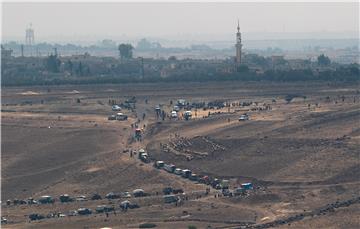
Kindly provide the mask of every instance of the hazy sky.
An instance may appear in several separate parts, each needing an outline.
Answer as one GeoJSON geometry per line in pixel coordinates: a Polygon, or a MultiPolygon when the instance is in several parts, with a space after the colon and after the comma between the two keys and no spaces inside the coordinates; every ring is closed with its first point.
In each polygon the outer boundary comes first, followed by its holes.
{"type": "Polygon", "coordinates": [[[111,38],[126,35],[132,37],[192,37],[198,36],[203,38],[214,39],[233,36],[236,28],[237,19],[239,19],[242,32],[246,34],[259,32],[263,33],[280,32],[290,33],[297,32],[304,33],[315,32],[357,34],[359,30],[359,8],[358,3],[221,3],[86,3],[46,3],[3,3],[2,12],[2,39],[19,38],[24,39],[26,26],[31,22],[35,31],[36,40],[51,38],[60,40],[64,38],[80,39],[86,37],[111,38]]]}

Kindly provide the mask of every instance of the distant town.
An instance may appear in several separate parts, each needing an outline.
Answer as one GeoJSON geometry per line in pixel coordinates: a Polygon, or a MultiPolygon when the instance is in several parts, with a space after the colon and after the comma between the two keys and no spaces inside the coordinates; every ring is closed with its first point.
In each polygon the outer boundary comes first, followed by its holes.
{"type": "Polygon", "coordinates": [[[12,41],[1,45],[2,71],[3,86],[20,85],[78,83],[105,83],[175,81],[184,80],[195,81],[218,80],[278,80],[282,81],[305,80],[359,80],[359,47],[352,40],[340,41],[351,45],[341,48],[335,48],[331,46],[307,46],[300,50],[286,50],[276,47],[269,47],[265,49],[248,49],[244,46],[241,36],[240,25],[238,22],[235,43],[232,47],[221,49],[215,49],[205,44],[195,44],[188,47],[163,47],[161,43],[150,41],[144,38],[140,40],[135,44],[127,43],[117,44],[114,40],[106,39],[95,45],[87,46],[82,46],[71,44],[64,45],[43,43],[35,43],[35,33],[31,25],[25,30],[25,44],[12,41]]]}

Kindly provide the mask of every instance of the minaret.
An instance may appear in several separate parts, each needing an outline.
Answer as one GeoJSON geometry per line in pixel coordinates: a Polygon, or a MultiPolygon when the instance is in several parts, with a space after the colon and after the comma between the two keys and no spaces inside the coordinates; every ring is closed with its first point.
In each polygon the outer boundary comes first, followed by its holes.
{"type": "Polygon", "coordinates": [[[236,37],[236,46],[235,44],[236,50],[236,64],[238,67],[241,63],[242,46],[241,41],[241,35],[240,30],[239,21],[238,19],[238,23],[236,37]]]}

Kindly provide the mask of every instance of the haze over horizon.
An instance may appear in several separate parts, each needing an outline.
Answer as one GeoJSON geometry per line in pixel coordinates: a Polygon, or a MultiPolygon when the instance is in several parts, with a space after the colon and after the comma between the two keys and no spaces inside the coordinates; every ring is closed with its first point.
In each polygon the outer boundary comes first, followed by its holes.
{"type": "Polygon", "coordinates": [[[78,42],[91,43],[102,39],[127,40],[135,40],[144,37],[159,40],[173,40],[212,41],[233,41],[238,19],[239,19],[243,39],[253,40],[276,39],[357,39],[359,32],[359,3],[242,3],[122,3],[37,3],[21,3],[3,3],[2,26],[2,41],[23,41],[25,36],[25,29],[31,22],[35,31],[35,42],[78,42]]]}

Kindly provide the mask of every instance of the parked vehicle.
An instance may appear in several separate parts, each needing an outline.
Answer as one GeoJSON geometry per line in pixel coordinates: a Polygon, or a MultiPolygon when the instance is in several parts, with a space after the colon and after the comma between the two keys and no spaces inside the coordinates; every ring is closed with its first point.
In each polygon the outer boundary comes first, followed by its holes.
{"type": "Polygon", "coordinates": [[[230,184],[229,180],[227,180],[223,179],[220,183],[220,184],[221,189],[228,189],[229,188],[229,184],[230,184]]]}
{"type": "Polygon", "coordinates": [[[185,120],[188,120],[192,118],[192,112],[190,111],[185,111],[184,116],[185,120]]]}
{"type": "Polygon", "coordinates": [[[173,188],[171,187],[167,187],[163,189],[163,191],[164,195],[168,195],[172,193],[173,192],[173,188]]]}
{"type": "Polygon", "coordinates": [[[175,171],[176,167],[175,165],[171,164],[165,164],[163,168],[164,168],[164,170],[170,173],[173,173],[175,171]]]}
{"type": "Polygon", "coordinates": [[[173,191],[173,194],[177,194],[184,193],[183,189],[179,188],[180,189],[173,189],[172,193],[173,191]]]}
{"type": "Polygon", "coordinates": [[[243,188],[240,187],[236,188],[233,192],[235,196],[244,195],[246,192],[247,191],[243,188]]]}
{"type": "Polygon", "coordinates": [[[173,110],[177,112],[180,111],[180,107],[176,105],[173,107],[173,110]]]}
{"type": "Polygon", "coordinates": [[[29,205],[33,204],[37,204],[38,202],[31,197],[29,199],[28,197],[27,204],[31,204],[29,205]]]}
{"type": "Polygon", "coordinates": [[[87,215],[92,214],[92,210],[88,208],[79,208],[77,211],[78,215],[87,215]]]}
{"type": "Polygon", "coordinates": [[[144,149],[140,149],[138,153],[138,158],[145,163],[146,163],[150,162],[149,156],[144,149]]]}
{"type": "Polygon", "coordinates": [[[120,194],[114,193],[115,192],[111,192],[107,194],[106,194],[105,198],[110,199],[116,199],[120,198],[120,194]]]}
{"type": "Polygon", "coordinates": [[[179,198],[180,197],[178,197],[175,195],[166,195],[162,198],[164,198],[164,202],[166,203],[170,203],[177,202],[179,198]]]}
{"type": "Polygon", "coordinates": [[[157,161],[154,163],[154,167],[158,169],[162,168],[163,166],[164,168],[164,162],[162,161],[157,161]]]}
{"type": "Polygon", "coordinates": [[[98,205],[95,210],[97,213],[110,212],[115,210],[116,209],[112,206],[102,205],[98,205]]]}
{"type": "Polygon", "coordinates": [[[192,173],[189,178],[191,181],[197,181],[198,179],[198,178],[197,174],[193,173],[192,173]]]}
{"type": "Polygon", "coordinates": [[[75,199],[71,198],[68,194],[64,194],[59,197],[60,202],[64,203],[65,202],[71,202],[75,199]]]}
{"type": "Polygon", "coordinates": [[[120,203],[120,208],[124,210],[129,208],[129,207],[131,203],[131,202],[127,200],[123,201],[120,203]]]}
{"type": "Polygon", "coordinates": [[[41,204],[55,203],[54,202],[56,201],[50,196],[41,196],[39,200],[38,198],[38,202],[41,204]]]}
{"type": "Polygon", "coordinates": [[[40,220],[45,218],[45,216],[35,213],[29,215],[29,219],[33,221],[34,220],[40,220]]]}
{"type": "Polygon", "coordinates": [[[78,196],[74,199],[77,201],[86,201],[87,200],[86,196],[82,195],[80,196],[78,196]]]}
{"type": "Polygon", "coordinates": [[[110,115],[108,118],[108,120],[116,120],[116,115],[110,115]]]}
{"type": "Polygon", "coordinates": [[[8,220],[3,216],[1,216],[1,224],[7,224],[8,220]]]}
{"type": "Polygon", "coordinates": [[[186,170],[182,170],[182,177],[187,178],[189,178],[191,174],[191,170],[185,169],[186,170]]]}
{"type": "Polygon", "coordinates": [[[251,183],[245,183],[241,184],[241,187],[246,190],[254,189],[253,188],[253,184],[251,183]]]}
{"type": "Polygon", "coordinates": [[[122,198],[131,198],[131,193],[127,191],[125,192],[124,192],[120,194],[122,198]]]}
{"type": "Polygon", "coordinates": [[[102,198],[99,194],[95,193],[97,194],[93,194],[93,197],[92,195],[91,200],[101,200],[102,198]]]}
{"type": "Polygon", "coordinates": [[[246,114],[244,114],[239,117],[239,121],[244,121],[249,120],[249,116],[246,114]]]}
{"type": "Polygon", "coordinates": [[[112,108],[113,111],[121,111],[121,107],[118,105],[113,105],[112,108]]]}
{"type": "Polygon", "coordinates": [[[172,111],[171,114],[171,118],[175,119],[178,118],[177,112],[176,111],[172,111]]]}
{"type": "Polygon", "coordinates": [[[133,196],[136,197],[141,197],[146,195],[143,189],[135,189],[133,192],[133,196]]]}
{"type": "Polygon", "coordinates": [[[117,113],[116,116],[116,120],[123,121],[128,119],[128,116],[123,114],[124,113],[117,113]]]}
{"type": "Polygon", "coordinates": [[[180,168],[176,168],[174,171],[174,174],[178,175],[182,175],[182,170],[180,168]]]}

